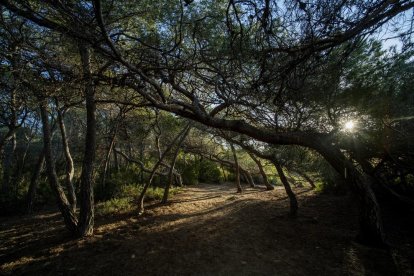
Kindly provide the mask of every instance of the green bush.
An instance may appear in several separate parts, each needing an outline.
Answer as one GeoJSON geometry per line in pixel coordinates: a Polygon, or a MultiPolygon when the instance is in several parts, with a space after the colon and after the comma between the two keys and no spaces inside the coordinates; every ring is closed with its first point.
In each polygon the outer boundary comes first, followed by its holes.
{"type": "Polygon", "coordinates": [[[104,184],[101,182],[102,176],[97,179],[97,183],[94,188],[95,195],[96,201],[104,200],[108,200],[118,196],[116,195],[119,193],[119,189],[124,186],[133,184],[137,186],[139,184],[135,184],[139,179],[139,168],[135,166],[131,166],[123,169],[119,172],[113,172],[109,174],[104,184]]]}
{"type": "MultiPolygon", "coordinates": [[[[101,203],[97,204],[96,209],[97,214],[102,215],[124,213],[132,210],[135,205],[134,200],[138,198],[138,197],[142,191],[143,187],[135,184],[131,184],[127,185],[123,185],[115,192],[114,197],[101,203]]],[[[163,188],[155,187],[150,187],[147,191],[145,197],[145,201],[156,200],[161,200],[163,196],[164,190],[163,188]]],[[[172,187],[170,190],[170,195],[173,195],[179,192],[179,188],[172,187]]]]}
{"type": "Polygon", "coordinates": [[[195,185],[199,183],[198,178],[199,180],[199,169],[197,165],[195,164],[193,165],[184,167],[182,174],[183,184],[186,185],[195,185]]]}
{"type": "Polygon", "coordinates": [[[217,165],[213,162],[209,160],[205,159],[204,159],[200,162],[199,169],[199,174],[198,179],[200,182],[209,183],[219,183],[223,182],[224,178],[221,171],[217,165]]]}
{"type": "Polygon", "coordinates": [[[346,194],[349,190],[349,188],[345,181],[342,178],[335,170],[330,167],[324,167],[321,171],[321,181],[322,182],[318,183],[317,189],[322,192],[327,193],[338,195],[342,195],[346,194]]]}

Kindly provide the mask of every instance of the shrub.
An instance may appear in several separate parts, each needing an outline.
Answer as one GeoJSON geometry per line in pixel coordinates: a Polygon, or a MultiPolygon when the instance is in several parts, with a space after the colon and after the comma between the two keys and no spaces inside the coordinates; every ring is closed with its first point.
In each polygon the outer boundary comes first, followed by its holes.
{"type": "Polygon", "coordinates": [[[200,182],[209,183],[219,183],[223,182],[224,178],[221,171],[215,163],[209,160],[205,159],[204,159],[200,162],[199,171],[199,175],[198,179],[200,182]]]}
{"type": "Polygon", "coordinates": [[[96,206],[96,213],[99,215],[104,215],[122,213],[132,210],[133,206],[132,202],[130,198],[114,198],[107,201],[101,203],[96,206]]]}

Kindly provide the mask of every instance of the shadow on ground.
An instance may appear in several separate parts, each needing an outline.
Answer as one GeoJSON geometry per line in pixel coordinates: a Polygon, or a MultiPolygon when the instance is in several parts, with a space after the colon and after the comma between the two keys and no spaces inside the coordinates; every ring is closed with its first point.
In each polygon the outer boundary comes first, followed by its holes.
{"type": "Polygon", "coordinates": [[[1,222],[0,237],[1,274],[9,275],[187,275],[396,275],[397,271],[388,252],[382,250],[366,248],[352,241],[356,233],[356,212],[348,198],[320,195],[305,189],[299,189],[300,215],[297,219],[289,219],[286,215],[288,205],[283,190],[267,191],[260,189],[248,189],[244,194],[235,194],[231,186],[202,185],[187,189],[175,196],[170,204],[162,206],[155,204],[147,207],[147,214],[139,218],[133,212],[112,217],[97,218],[95,236],[89,239],[73,240],[68,236],[58,213],[47,213],[31,218],[16,218],[1,222]]]}

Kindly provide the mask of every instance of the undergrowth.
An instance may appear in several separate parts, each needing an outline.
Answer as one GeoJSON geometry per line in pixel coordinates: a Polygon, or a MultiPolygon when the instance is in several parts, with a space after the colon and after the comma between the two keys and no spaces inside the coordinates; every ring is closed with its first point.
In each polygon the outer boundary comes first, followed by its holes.
{"type": "MultiPolygon", "coordinates": [[[[115,193],[114,197],[108,200],[101,202],[96,205],[96,213],[99,215],[104,215],[119,214],[128,212],[133,210],[136,206],[136,200],[142,191],[143,186],[138,186],[134,184],[130,184],[121,186],[119,190],[115,193]]],[[[146,192],[145,201],[157,200],[161,200],[163,196],[164,189],[159,187],[150,187],[146,192]]],[[[180,191],[180,187],[172,187],[169,192],[170,196],[176,194],[180,191]]]]}

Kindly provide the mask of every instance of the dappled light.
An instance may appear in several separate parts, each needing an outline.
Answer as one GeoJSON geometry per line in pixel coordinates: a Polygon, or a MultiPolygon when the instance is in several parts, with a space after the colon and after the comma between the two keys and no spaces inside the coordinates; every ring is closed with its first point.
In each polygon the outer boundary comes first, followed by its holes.
{"type": "Polygon", "coordinates": [[[135,1],[85,0],[80,1],[0,0],[0,275],[414,275],[414,125],[414,0],[387,1],[381,0],[324,0],[302,1],[259,0],[135,1]]]}

